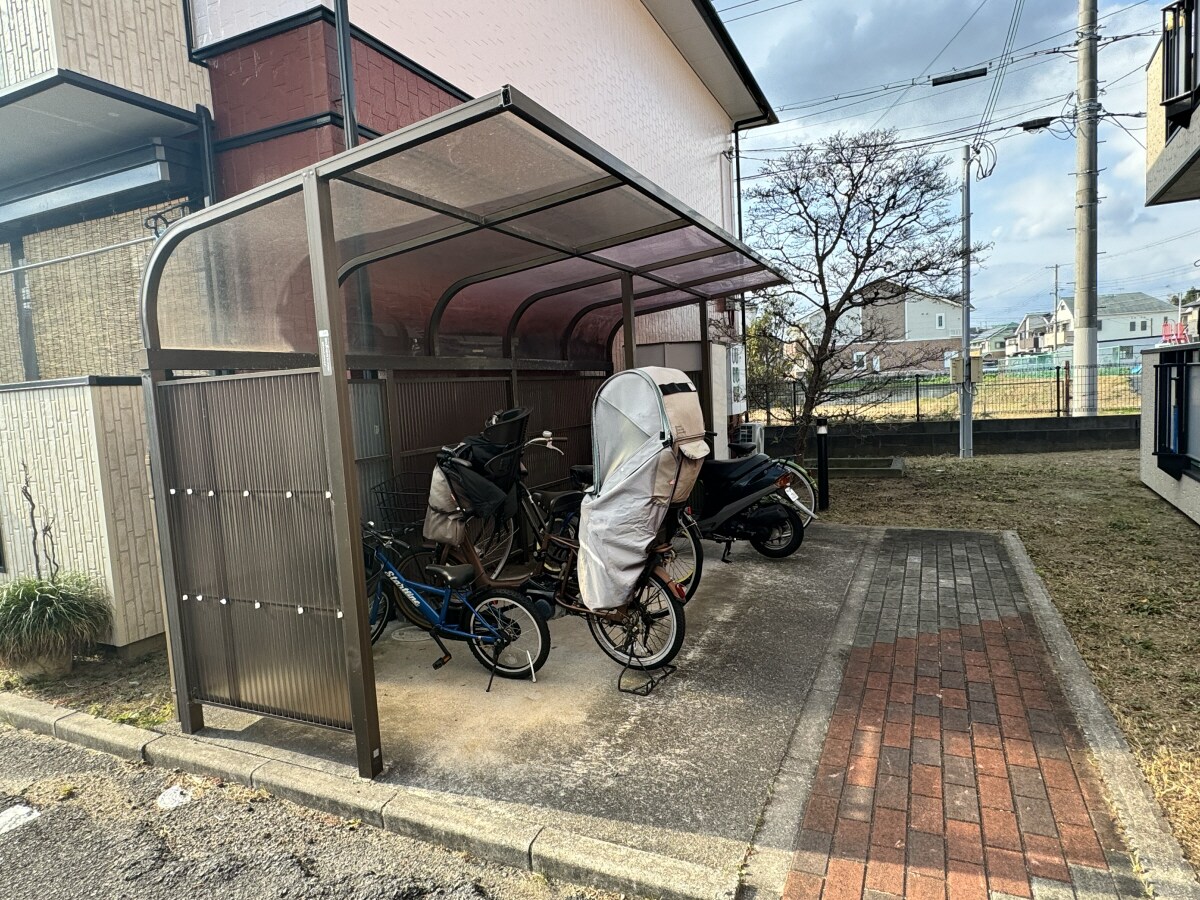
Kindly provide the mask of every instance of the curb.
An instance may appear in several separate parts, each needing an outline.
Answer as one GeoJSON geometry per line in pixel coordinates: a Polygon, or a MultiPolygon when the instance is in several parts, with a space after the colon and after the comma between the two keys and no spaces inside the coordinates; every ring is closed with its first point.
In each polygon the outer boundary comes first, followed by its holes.
{"type": "Polygon", "coordinates": [[[1098,689],[1072,637],[1016,532],[1004,531],[1001,538],[1015,566],[1035,619],[1049,650],[1064,692],[1073,710],[1110,795],[1110,802],[1125,833],[1125,839],[1143,871],[1142,878],[1153,887],[1155,895],[1178,900],[1200,900],[1200,886],[1195,871],[1185,858],[1133,756],[1130,748],[1098,689]]]}
{"type": "Polygon", "coordinates": [[[306,807],[372,825],[391,832],[555,879],[617,892],[673,900],[734,900],[740,876],[667,856],[623,846],[538,823],[492,802],[483,809],[466,805],[456,795],[346,778],[186,737],[161,734],[110,721],[9,692],[0,692],[0,722],[131,761],[242,783],[306,807]]]}

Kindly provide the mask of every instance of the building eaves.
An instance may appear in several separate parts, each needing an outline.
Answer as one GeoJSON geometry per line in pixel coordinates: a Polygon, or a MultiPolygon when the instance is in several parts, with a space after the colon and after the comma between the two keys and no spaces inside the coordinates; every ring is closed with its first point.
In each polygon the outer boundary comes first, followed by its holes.
{"type": "Polygon", "coordinates": [[[737,129],[777,124],[778,119],[764,93],[713,6],[711,0],[642,0],[643,4],[732,120],[737,129]]]}

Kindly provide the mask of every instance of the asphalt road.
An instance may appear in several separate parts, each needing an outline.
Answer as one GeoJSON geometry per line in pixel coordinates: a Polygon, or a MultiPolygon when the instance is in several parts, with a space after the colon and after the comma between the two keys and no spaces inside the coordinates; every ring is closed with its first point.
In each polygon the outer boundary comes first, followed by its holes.
{"type": "Polygon", "coordinates": [[[548,884],[541,877],[483,862],[365,826],[301,808],[244,787],[123,762],[47,738],[0,726],[0,896],[7,900],[64,900],[78,898],[223,898],[263,898],[363,900],[482,900],[599,900],[609,895],[565,884],[548,884]],[[191,799],[174,809],[162,809],[157,802],[163,792],[178,785],[191,799]],[[40,815],[6,832],[2,828],[16,806],[29,806],[40,815]]]}

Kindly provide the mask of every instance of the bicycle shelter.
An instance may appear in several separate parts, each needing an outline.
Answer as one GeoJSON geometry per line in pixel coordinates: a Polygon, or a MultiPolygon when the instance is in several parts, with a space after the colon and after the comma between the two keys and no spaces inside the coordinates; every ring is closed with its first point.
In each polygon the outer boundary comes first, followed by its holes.
{"type": "MultiPolygon", "coordinates": [[[[371,778],[383,768],[368,626],[359,522],[371,503],[369,489],[400,465],[429,469],[431,445],[455,440],[497,407],[536,404],[578,417],[611,369],[614,341],[623,332],[625,366],[633,366],[636,316],[697,304],[705,343],[709,302],[784,280],[754,252],[509,86],[188,216],[163,233],[149,261],[143,285],[144,380],[173,684],[183,731],[202,729],[204,703],[354,732],[360,774],[371,778]]],[[[587,461],[589,436],[585,428],[573,443],[574,461],[587,461]]]]}

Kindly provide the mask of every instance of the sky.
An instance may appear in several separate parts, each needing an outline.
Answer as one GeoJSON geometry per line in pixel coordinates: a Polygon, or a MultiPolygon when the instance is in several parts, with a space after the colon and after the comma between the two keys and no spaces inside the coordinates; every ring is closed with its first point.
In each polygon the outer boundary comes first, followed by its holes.
{"type": "MultiPolygon", "coordinates": [[[[880,86],[970,68],[1002,55],[1015,0],[927,0],[716,0],[715,5],[782,122],[743,134],[743,175],[751,175],[768,149],[815,141],[833,132],[895,127],[900,139],[916,139],[978,125],[995,77],[996,65],[988,77],[937,88],[926,84],[871,92],[880,86]]],[[[1055,265],[1059,263],[1060,297],[1074,296],[1075,142],[1060,122],[1052,130],[1027,133],[1015,128],[986,135],[995,145],[997,161],[992,175],[972,184],[972,238],[993,244],[972,276],[974,324],[1000,324],[1053,306],[1055,265]]],[[[1145,117],[1120,117],[1100,121],[1099,293],[1142,291],[1165,299],[1200,282],[1200,201],[1145,208],[1145,117]]],[[[1076,0],[1035,0],[1024,4],[1013,44],[1014,50],[995,105],[992,128],[1065,112],[1076,85],[1076,64],[1073,54],[1037,52],[1072,47],[1078,12],[1076,0]]],[[[1157,42],[1161,0],[1100,1],[1101,40],[1150,31],[1154,36],[1128,37],[1101,47],[1098,57],[1101,99],[1106,113],[1145,114],[1147,102],[1145,67],[1157,42]]],[[[961,179],[962,136],[941,146],[955,179],[961,179]]]]}

